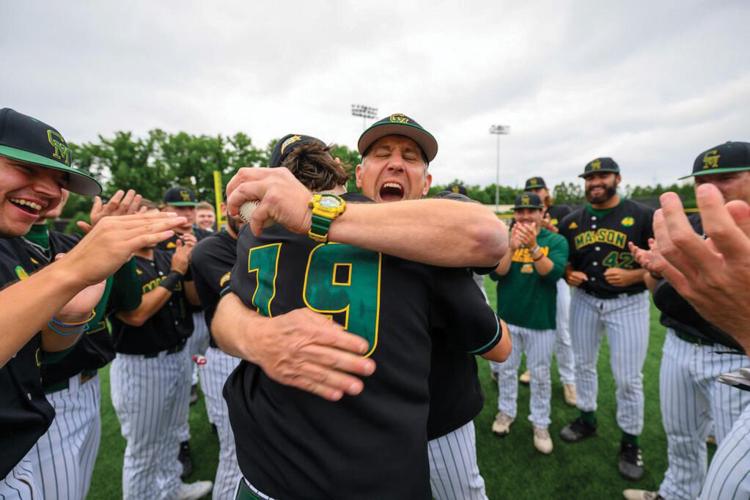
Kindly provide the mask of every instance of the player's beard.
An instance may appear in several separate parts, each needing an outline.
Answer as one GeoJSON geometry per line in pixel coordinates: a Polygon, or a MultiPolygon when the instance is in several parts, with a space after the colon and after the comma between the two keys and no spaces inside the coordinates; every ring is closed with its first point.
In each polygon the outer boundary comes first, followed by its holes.
{"type": "Polygon", "coordinates": [[[612,198],[616,193],[617,189],[617,185],[610,185],[604,187],[604,193],[598,196],[593,196],[591,193],[591,188],[586,188],[585,194],[587,201],[592,204],[601,204],[606,202],[612,198]]]}

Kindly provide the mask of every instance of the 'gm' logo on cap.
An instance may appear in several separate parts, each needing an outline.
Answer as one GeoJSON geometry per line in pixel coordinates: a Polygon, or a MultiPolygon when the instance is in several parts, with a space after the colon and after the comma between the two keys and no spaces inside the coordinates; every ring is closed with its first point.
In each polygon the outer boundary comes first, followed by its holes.
{"type": "Polygon", "coordinates": [[[53,130],[48,130],[47,133],[49,143],[54,147],[53,157],[68,165],[70,164],[70,149],[62,136],[57,132],[53,130]]]}
{"type": "Polygon", "coordinates": [[[711,150],[706,153],[703,158],[703,169],[705,170],[707,169],[718,168],[719,164],[720,155],[719,155],[717,150],[711,150]]]}
{"type": "Polygon", "coordinates": [[[409,118],[401,113],[396,113],[398,114],[394,114],[389,117],[389,121],[395,123],[400,123],[404,124],[409,123],[409,118]]]}
{"type": "Polygon", "coordinates": [[[591,166],[592,170],[597,170],[601,169],[601,162],[599,159],[592,161],[591,166]]]}

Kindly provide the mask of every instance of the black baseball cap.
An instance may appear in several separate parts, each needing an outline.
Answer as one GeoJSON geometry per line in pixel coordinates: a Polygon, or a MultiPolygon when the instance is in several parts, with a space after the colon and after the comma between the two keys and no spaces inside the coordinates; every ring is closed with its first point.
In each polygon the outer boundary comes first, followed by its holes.
{"type": "Polygon", "coordinates": [[[187,188],[176,186],[167,190],[164,196],[164,203],[168,205],[177,206],[193,207],[197,205],[197,200],[193,191],[187,188]]]}
{"type": "Polygon", "coordinates": [[[516,196],[513,210],[524,208],[539,209],[541,210],[545,208],[539,196],[532,192],[524,192],[516,196]]]}
{"type": "Polygon", "coordinates": [[[746,142],[734,142],[730,141],[712,148],[701,153],[694,161],[692,173],[688,176],[680,177],[679,180],[697,176],[717,174],[740,171],[750,170],[750,143],[746,142]]]}
{"type": "Polygon", "coordinates": [[[578,176],[584,178],[592,174],[602,172],[610,172],[618,174],[621,172],[619,166],[611,157],[601,157],[593,160],[586,164],[584,172],[578,176]]]}
{"type": "Polygon", "coordinates": [[[280,167],[281,165],[288,155],[298,147],[305,144],[317,144],[325,148],[327,145],[319,139],[314,137],[300,134],[288,134],[278,140],[273,150],[271,155],[269,167],[280,167]]]}
{"type": "Polygon", "coordinates": [[[72,153],[66,141],[57,129],[32,117],[20,113],[10,108],[2,108],[0,112],[0,156],[25,163],[31,164],[64,172],[68,174],[68,183],[65,189],[79,194],[92,196],[100,194],[102,190],[101,184],[89,174],[71,166],[72,153]]]}
{"type": "Polygon", "coordinates": [[[527,179],[525,183],[524,191],[529,191],[535,189],[547,188],[545,181],[542,177],[532,177],[527,179]]]}
{"type": "Polygon", "coordinates": [[[434,136],[427,131],[418,123],[409,117],[400,113],[396,113],[391,115],[376,122],[363,132],[358,141],[358,150],[361,155],[365,156],[370,146],[380,138],[391,135],[398,135],[405,136],[413,140],[418,144],[425,156],[428,163],[434,159],[438,150],[438,144],[434,136]]]}

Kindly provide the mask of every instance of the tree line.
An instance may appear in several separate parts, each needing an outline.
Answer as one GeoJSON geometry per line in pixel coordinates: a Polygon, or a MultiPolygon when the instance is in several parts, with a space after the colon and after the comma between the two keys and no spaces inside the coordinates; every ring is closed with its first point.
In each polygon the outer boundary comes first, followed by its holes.
{"type": "MultiPolygon", "coordinates": [[[[195,135],[184,132],[170,133],[155,128],[144,137],[137,137],[132,132],[118,131],[111,137],[99,136],[97,141],[71,145],[74,165],[95,175],[103,183],[105,196],[113,194],[117,189],[134,189],[150,200],[159,201],[168,188],[178,184],[195,190],[198,199],[213,202],[213,171],[218,170],[225,186],[237,168],[244,166],[266,166],[276,140],[264,145],[256,145],[249,136],[240,132],[233,135],[195,135]]],[[[694,207],[695,203],[692,185],[677,185],[625,186],[623,195],[636,199],[652,199],[666,191],[677,191],[688,207],[694,207]]],[[[581,204],[585,199],[581,182],[564,182],[553,186],[552,193],[558,204],[581,204]]],[[[470,197],[484,204],[493,204],[495,200],[495,184],[484,186],[468,185],[457,179],[450,183],[432,187],[430,194],[441,191],[454,184],[464,185],[470,197]]],[[[91,201],[84,197],[72,195],[62,217],[76,220],[87,216],[91,201]]],[[[360,153],[343,145],[332,145],[333,153],[351,170],[350,190],[354,190],[353,169],[360,161],[360,153]]],[[[501,185],[499,191],[500,204],[512,204],[520,188],[501,185]]]]}

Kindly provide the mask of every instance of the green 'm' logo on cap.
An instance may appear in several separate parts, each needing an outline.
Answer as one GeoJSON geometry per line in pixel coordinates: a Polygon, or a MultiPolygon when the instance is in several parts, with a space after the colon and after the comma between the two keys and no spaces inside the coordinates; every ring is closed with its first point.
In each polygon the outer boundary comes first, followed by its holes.
{"type": "Polygon", "coordinates": [[[704,155],[703,160],[703,169],[705,170],[707,169],[718,168],[719,164],[720,155],[719,155],[717,150],[713,150],[709,151],[704,155]]]}
{"type": "Polygon", "coordinates": [[[521,205],[531,205],[530,198],[528,195],[523,195],[521,199],[521,205]]]}
{"type": "Polygon", "coordinates": [[[70,149],[62,136],[57,132],[51,129],[47,131],[48,140],[54,149],[53,157],[68,165],[70,164],[70,149]]]}
{"type": "Polygon", "coordinates": [[[403,114],[399,113],[394,114],[390,115],[389,120],[390,122],[394,123],[398,123],[405,124],[410,122],[409,118],[403,114]]]}
{"type": "Polygon", "coordinates": [[[601,168],[601,162],[598,158],[597,160],[592,161],[591,165],[591,169],[594,170],[600,170],[601,168]]]}
{"type": "Polygon", "coordinates": [[[188,191],[184,190],[180,190],[179,194],[182,200],[186,202],[192,201],[191,200],[190,194],[188,191]]]}

